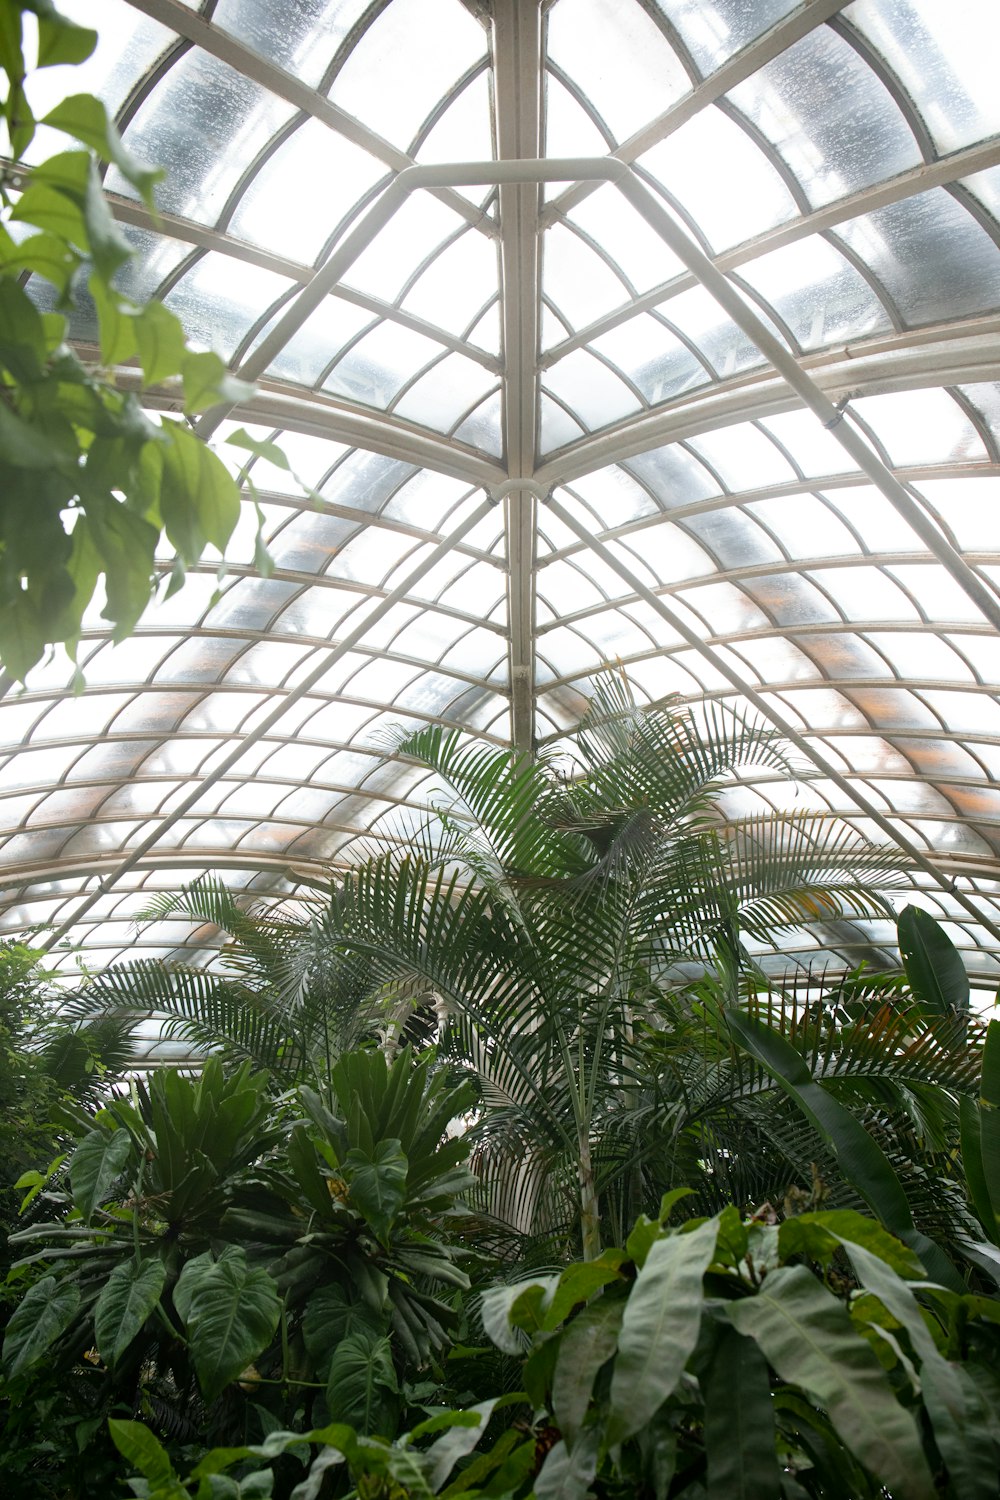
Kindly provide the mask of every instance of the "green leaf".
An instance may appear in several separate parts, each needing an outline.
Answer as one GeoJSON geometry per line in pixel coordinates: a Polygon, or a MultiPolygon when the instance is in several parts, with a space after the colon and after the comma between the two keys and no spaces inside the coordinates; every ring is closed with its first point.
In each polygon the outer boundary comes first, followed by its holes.
{"type": "Polygon", "coordinates": [[[97,309],[101,358],[105,365],[112,366],[130,359],[136,350],[136,321],[130,310],[134,305],[113,288],[109,287],[100,277],[93,275],[89,281],[89,289],[97,309]]]}
{"type": "Polygon", "coordinates": [[[68,438],[54,439],[51,434],[28,423],[4,402],[0,402],[0,453],[6,466],[35,470],[49,470],[56,463],[74,463],[78,453],[68,438]]]}
{"type": "Polygon", "coordinates": [[[699,1337],[703,1300],[702,1276],[714,1256],[719,1222],[713,1218],[687,1234],[674,1234],[652,1245],[630,1293],[618,1340],[618,1352],[612,1377],[607,1442],[614,1444],[642,1429],[675,1388],[699,1337]]]}
{"type": "Polygon", "coordinates": [[[3,1345],[2,1364],[8,1378],[12,1379],[35,1364],[45,1353],[54,1341],[68,1328],[79,1308],[80,1294],[78,1287],[71,1281],[58,1282],[53,1276],[47,1276],[30,1288],[8,1322],[3,1345]]]}
{"type": "Polygon", "coordinates": [[[199,438],[176,423],[166,422],[163,431],[168,440],[163,449],[163,472],[160,491],[160,509],[167,535],[186,564],[197,561],[206,543],[211,543],[222,553],[239,518],[240,506],[239,491],[223,464],[199,438]]]}
{"type": "Polygon", "coordinates": [[[107,602],[101,616],[114,622],[119,628],[116,638],[131,631],[149,601],[154,585],[154,556],[159,534],[155,527],[110,496],[100,502],[95,495],[88,501],[87,514],[91,538],[100,558],[106,579],[107,602]]]}
{"type": "Polygon", "coordinates": [[[986,1221],[983,1226],[995,1241],[1000,1231],[1000,1021],[992,1020],[988,1024],[981,1071],[979,1106],[979,1138],[981,1173],[993,1212],[993,1222],[986,1221]]]}
{"type": "Polygon", "coordinates": [[[51,233],[39,233],[28,236],[18,245],[12,245],[4,254],[3,269],[29,270],[45,278],[59,290],[61,303],[65,302],[73,275],[81,262],[81,256],[69,247],[64,240],[51,233]]]}
{"type": "Polygon", "coordinates": [[[269,439],[259,440],[254,438],[243,428],[239,428],[227,437],[227,443],[248,450],[256,457],[262,459],[283,470],[290,472],[290,467],[287,457],[277,443],[269,439]]]}
{"type": "Polygon", "coordinates": [[[97,44],[97,33],[93,30],[79,25],[61,14],[50,0],[29,0],[26,8],[32,10],[38,18],[38,66],[42,68],[63,64],[72,65],[79,64],[91,56],[97,44]]]}
{"type": "Polygon", "coordinates": [[[69,1164],[69,1175],[75,1204],[85,1220],[89,1220],[125,1167],[132,1149],[132,1140],[127,1130],[119,1128],[110,1133],[98,1126],[87,1134],[74,1152],[69,1164]]]}
{"type": "Polygon", "coordinates": [[[89,249],[96,273],[109,282],[117,270],[132,257],[132,249],[113,216],[103,189],[96,162],[89,157],[89,170],[81,204],[89,245],[89,249]]]}
{"type": "Polygon", "coordinates": [[[482,1296],[480,1308],[481,1321],[488,1337],[505,1353],[518,1354],[523,1352],[523,1344],[514,1330],[520,1327],[532,1332],[541,1328],[545,1310],[559,1280],[555,1275],[545,1275],[516,1283],[489,1288],[482,1296]]]}
{"type": "Polygon", "coordinates": [[[988,1443],[985,1452],[977,1432],[978,1418],[967,1410],[958,1370],[942,1357],[911,1289],[881,1259],[857,1243],[841,1241],[860,1284],[874,1296],[906,1333],[919,1364],[923,1400],[931,1420],[937,1446],[948,1467],[950,1478],[962,1500],[989,1500],[997,1482],[996,1463],[988,1443]]]}
{"type": "Polygon", "coordinates": [[[534,1500],[584,1500],[592,1494],[590,1487],[597,1470],[598,1438],[597,1432],[589,1428],[581,1436],[571,1452],[561,1439],[550,1450],[536,1479],[532,1493],[534,1500]]]}
{"type": "MultiPolygon", "coordinates": [[[[27,673],[40,659],[47,643],[48,633],[41,614],[33,598],[24,590],[14,589],[0,607],[0,657],[4,668],[15,680],[23,681],[27,673]]],[[[2,403],[0,403],[0,446],[3,440],[2,403]]]]}
{"type": "Polygon", "coordinates": [[[213,352],[186,353],[181,369],[184,385],[184,412],[193,415],[224,402],[232,404],[248,399],[253,393],[255,387],[232,376],[223,360],[213,352]]]}
{"type": "Polygon", "coordinates": [[[554,1414],[569,1448],[573,1447],[584,1422],[597,1372],[615,1352],[626,1304],[625,1298],[602,1297],[581,1311],[567,1326],[560,1341],[552,1382],[552,1402],[554,1414]]]}
{"type": "Polygon", "coordinates": [[[170,1495],[170,1485],[176,1486],[176,1492],[182,1495],[186,1493],[181,1487],[166,1451],[153,1433],[143,1423],[111,1418],[108,1423],[109,1432],[117,1448],[132,1467],[136,1469],[160,1492],[164,1487],[170,1495]]]}
{"type": "Polygon", "coordinates": [[[405,1200],[408,1163],[398,1139],[380,1140],[372,1157],[357,1147],[348,1152],[344,1165],[349,1185],[350,1202],[364,1217],[379,1240],[386,1245],[391,1227],[405,1200]]]}
{"type": "Polygon", "coordinates": [[[781,1492],[775,1445],[775,1428],[767,1363],[755,1342],[730,1328],[721,1330],[707,1371],[700,1376],[705,1405],[705,1444],[708,1500],[777,1500],[781,1492]]]}
{"type": "Polygon", "coordinates": [[[173,375],[179,374],[187,353],[183,328],[178,318],[160,302],[152,301],[135,314],[133,321],[135,339],[145,384],[154,385],[173,375]]]}
{"type": "Polygon", "coordinates": [[[0,282],[0,360],[17,382],[28,383],[39,380],[42,376],[47,350],[47,341],[41,316],[23,288],[11,277],[1,277],[0,282]]]}
{"type": "Polygon", "coordinates": [[[786,1039],[755,1017],[732,1010],[726,1013],[730,1030],[748,1052],[757,1059],[797,1104],[808,1120],[833,1149],[845,1176],[886,1226],[917,1253],[931,1275],[941,1283],[960,1291],[962,1284],[941,1248],[915,1228],[904,1190],[887,1158],[861,1123],[813,1077],[803,1058],[786,1039]]]}
{"type": "Polygon", "coordinates": [[[130,1260],[115,1267],[103,1288],[94,1309],[95,1338],[98,1350],[107,1365],[114,1366],[142,1328],[158,1302],[164,1286],[166,1274],[165,1264],[158,1258],[138,1262],[130,1260]]]}
{"type": "Polygon", "coordinates": [[[473,1419],[454,1423],[424,1454],[429,1486],[435,1494],[446,1482],[456,1462],[474,1450],[486,1432],[496,1401],[488,1400],[470,1407],[463,1411],[446,1414],[456,1418],[473,1419]]]}
{"type": "Polygon", "coordinates": [[[374,1338],[369,1334],[360,1332],[344,1337],[334,1351],[327,1382],[326,1397],[328,1408],[334,1421],[347,1424],[366,1435],[391,1435],[396,1404],[394,1400],[398,1387],[387,1338],[374,1338]]]}
{"type": "Polygon", "coordinates": [[[44,117],[43,123],[70,135],[97,153],[102,160],[113,164],[136,189],[150,208],[154,207],[153,188],[165,175],[163,169],[150,169],[136,159],[125,147],[115,125],[102,102],[91,94],[77,94],[64,99],[44,117]]]}
{"type": "Polygon", "coordinates": [[[900,914],[897,923],[898,941],[906,975],[915,998],[934,1014],[945,1016],[969,1010],[970,984],[962,958],[944,930],[928,912],[908,904],[900,914]]]}
{"type": "Polygon", "coordinates": [[[843,1305],[802,1266],[771,1271],[755,1296],[728,1306],[728,1317],[739,1332],[754,1339],[781,1379],[799,1386],[826,1410],[834,1427],[849,1451],[899,1500],[932,1500],[935,1492],[914,1419],[897,1401],[894,1391],[867,1342],[855,1330],[843,1305]]]}
{"type": "Polygon", "coordinates": [[[199,1383],[207,1400],[212,1401],[270,1343],[278,1324],[282,1304],[274,1281],[265,1269],[249,1269],[242,1249],[229,1245],[215,1263],[208,1254],[187,1262],[174,1290],[174,1304],[186,1326],[199,1383]]]}
{"type": "Polygon", "coordinates": [[[598,1291],[612,1282],[621,1280],[620,1267],[625,1257],[621,1251],[615,1250],[604,1254],[594,1261],[576,1263],[566,1268],[561,1274],[554,1295],[546,1310],[543,1322],[544,1329],[555,1329],[577,1305],[586,1302],[598,1291]]]}
{"type": "Polygon", "coordinates": [[[778,1242],[780,1258],[785,1261],[793,1255],[800,1254],[827,1264],[838,1244],[846,1241],[863,1247],[878,1257],[900,1275],[918,1277],[924,1275],[924,1269],[914,1252],[870,1218],[850,1209],[837,1209],[803,1214],[784,1220],[778,1228],[778,1242]]]}

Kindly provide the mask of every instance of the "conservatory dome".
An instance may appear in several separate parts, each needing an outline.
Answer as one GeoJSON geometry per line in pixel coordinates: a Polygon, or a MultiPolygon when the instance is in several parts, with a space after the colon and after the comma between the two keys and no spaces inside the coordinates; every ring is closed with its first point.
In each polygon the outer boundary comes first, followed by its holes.
{"type": "MultiPolygon", "coordinates": [[[[136,298],[159,297],[254,390],[196,424],[245,484],[244,517],[225,559],[208,558],[118,646],[94,607],[81,640],[82,693],[61,650],[0,702],[0,850],[4,933],[44,926],[61,972],[136,956],[211,955],[220,935],[179,921],[135,922],[153,898],[210,871],[261,897],[322,889],[335,868],[401,839],[435,802],[428,774],[389,750],[391,730],[439,722],[524,751],[556,748],[581,715],[596,675],[621,670],[641,702],[726,703],[779,729],[808,773],[796,786],[752,767],[727,793],[735,813],[814,807],[907,854],[906,898],[942,920],[983,992],[1000,977],[1000,405],[1000,5],[986,0],[312,0],[61,0],[67,14],[100,24],[99,48],[84,65],[38,76],[38,104],[84,88],[104,98],[133,154],[167,168],[154,216],[113,168],[104,185],[135,254],[121,283],[136,298]],[[273,462],[225,445],[237,428],[280,445],[273,462]],[[256,505],[273,567],[255,566],[256,505]]],[[[798,930],[761,962],[856,963],[891,949],[890,922],[798,930]]],[[[81,348],[93,347],[94,323],[81,305],[71,330],[81,348]]],[[[169,410],[177,396],[166,386],[149,400],[169,410]]]]}

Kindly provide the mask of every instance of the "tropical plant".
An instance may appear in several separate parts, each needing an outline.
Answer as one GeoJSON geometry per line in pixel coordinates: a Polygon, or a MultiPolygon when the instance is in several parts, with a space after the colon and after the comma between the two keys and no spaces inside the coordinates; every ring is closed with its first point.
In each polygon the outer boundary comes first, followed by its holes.
{"type": "Polygon", "coordinates": [[[195,1057],[211,1052],[235,1067],[246,1061],[268,1072],[277,1091],[305,1082],[322,1090],[337,1057],[371,1040],[392,1041],[399,1029],[393,1017],[409,1015],[404,996],[380,993],[365,960],[330,942],[322,922],[323,902],[280,904],[270,901],[240,899],[217,880],[205,876],[178,891],[157,898],[138,915],[138,922],[180,918],[219,929],[229,937],[212,967],[150,959],[126,961],[88,978],[63,1004],[66,1019],[90,1023],[99,1018],[126,1024],[140,1016],[156,1016],[165,1038],[189,1044],[195,1057]]]}
{"type": "Polygon", "coordinates": [[[663,1129],[669,1063],[659,1072],[660,1098],[649,1099],[650,1040],[672,1025],[692,1039],[691,1004],[672,1000],[719,966],[760,989],[765,983],[741,942],[811,922],[888,914],[871,883],[895,863],[834,819],[813,817],[725,819],[722,793],[738,771],[753,765],[787,776],[795,769],[774,733],[711,705],[702,723],[683,706],[637,708],[616,676],[604,679],[564,761],[538,760],[480,745],[439,727],[424,729],[400,742],[397,752],[429,768],[442,791],[436,817],[399,852],[385,853],[347,874],[325,920],[331,945],[347,943],[365,955],[377,976],[432,991],[450,1013],[445,1043],[453,1059],[476,1077],[481,1104],[476,1151],[496,1217],[529,1234],[576,1221],[586,1256],[600,1249],[602,1202],[620,1227],[642,1206],[641,1136],[663,1129]]]}
{"type": "Polygon", "coordinates": [[[261,1436],[277,1423],[336,1415],[363,1430],[393,1435],[407,1395],[403,1386],[442,1352],[457,1315],[449,1299],[470,1284],[447,1234],[447,1215],[472,1177],[462,1165],[469,1143],[445,1137],[448,1124],[469,1103],[466,1089],[450,1087],[428,1052],[416,1063],[405,1049],[389,1068],[381,1052],[346,1054],[334,1068],[325,1095],[306,1089],[274,1110],[265,1077],[244,1065],[228,1078],[215,1058],[196,1077],[160,1072],[130,1099],[114,1099],[94,1118],[77,1114],[78,1136],[61,1184],[50,1184],[47,1200],[58,1216],[20,1231],[14,1242],[26,1254],[14,1274],[34,1277],[9,1322],[0,1365],[9,1409],[30,1408],[55,1370],[75,1389],[80,1370],[90,1367],[80,1421],[100,1420],[119,1403],[144,1411],[176,1440],[261,1436]]]}
{"type": "Polygon", "coordinates": [[[276,1432],[261,1444],[208,1452],[183,1481],[152,1434],[138,1423],[113,1422],[114,1439],[127,1461],[146,1477],[149,1500],[208,1500],[217,1493],[211,1477],[228,1471],[240,1494],[270,1494],[274,1461],[293,1452],[307,1471],[295,1495],[314,1497],[331,1474],[352,1496],[514,1500],[685,1500],[773,1500],[991,1500],[1000,1482],[1000,1423],[997,1414],[1000,1303],[928,1283],[913,1253],[870,1219],[848,1210],[806,1213],[777,1224],[741,1217],[734,1208],[670,1228],[667,1221],[683,1190],[666,1198],[656,1219],[640,1218],[624,1246],[556,1273],[495,1287],[482,1298],[482,1321],[491,1340],[522,1364],[523,1391],[438,1413],[392,1442],[366,1437],[343,1423],[303,1433],[276,1432]],[[521,1403],[522,1414],[512,1424],[501,1409],[521,1403]]]}
{"type": "MultiPolygon", "coordinates": [[[[74,147],[30,168],[18,164],[36,134],[29,75],[32,57],[39,68],[83,62],[94,49],[97,33],[60,16],[50,0],[4,0],[0,12],[0,73],[7,84],[0,106],[12,161],[0,177],[0,664],[22,680],[50,643],[63,642],[74,656],[85,610],[104,576],[103,614],[119,640],[132,630],[160,582],[154,553],[164,533],[175,557],[168,593],[176,589],[209,544],[223,553],[240,513],[240,492],[225,466],[183,420],[150,417],[140,396],[115,374],[115,367],[135,359],[145,388],[179,376],[185,416],[248,393],[215,353],[192,349],[176,316],[159,302],[139,303],[116,287],[116,278],[133,254],[103,194],[99,164],[112,163],[154,212],[153,189],[162,174],[131,157],[100,100],[83,93],[64,99],[39,122],[69,137],[74,147]],[[101,362],[87,363],[66,343],[67,315],[85,286],[97,315],[101,362]],[[39,306],[21,283],[26,274],[44,288],[39,306]]],[[[267,570],[268,558],[258,539],[257,562],[267,570]]]]}

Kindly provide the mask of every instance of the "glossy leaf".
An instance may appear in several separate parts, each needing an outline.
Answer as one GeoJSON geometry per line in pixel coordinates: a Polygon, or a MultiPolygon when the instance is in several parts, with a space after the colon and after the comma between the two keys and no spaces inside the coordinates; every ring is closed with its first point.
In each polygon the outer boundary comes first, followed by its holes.
{"type": "Polygon", "coordinates": [[[249,1269],[243,1250],[230,1245],[214,1263],[209,1253],[187,1262],[174,1290],[174,1304],[186,1325],[199,1382],[206,1399],[213,1400],[270,1342],[279,1321],[281,1303],[274,1281],[264,1268],[249,1269]]]}
{"type": "Polygon", "coordinates": [[[69,1164],[69,1174],[75,1204],[85,1220],[90,1219],[98,1205],[104,1200],[110,1187],[122,1173],[131,1153],[132,1141],[127,1130],[120,1128],[110,1132],[97,1126],[84,1138],[74,1152],[69,1164]]]}
{"type": "Polygon", "coordinates": [[[598,1371],[615,1352],[626,1304],[623,1298],[601,1297],[580,1312],[567,1326],[560,1339],[552,1383],[552,1401],[554,1414],[568,1446],[573,1447],[584,1421],[598,1371]]]}
{"type": "Polygon", "coordinates": [[[386,1243],[391,1227],[405,1200],[408,1164],[399,1141],[394,1139],[384,1139],[379,1141],[372,1156],[357,1147],[349,1151],[344,1165],[349,1179],[350,1201],[365,1218],[380,1241],[386,1243]]]}
{"type": "Polygon", "coordinates": [[[106,1364],[113,1367],[141,1330],[159,1301],[166,1279],[166,1265],[158,1257],[139,1261],[131,1259],[115,1267],[102,1289],[94,1310],[95,1337],[98,1350],[106,1364]]]}
{"type": "Polygon", "coordinates": [[[708,1500],[777,1500],[781,1492],[775,1445],[775,1427],[767,1362],[753,1340],[724,1327],[715,1345],[710,1365],[700,1378],[705,1402],[705,1444],[708,1500]]]}
{"type": "Polygon", "coordinates": [[[80,1291],[74,1282],[47,1276],[30,1288],[13,1313],[7,1326],[3,1344],[2,1363],[5,1374],[11,1379],[31,1368],[70,1325],[80,1305],[80,1291]]]}
{"type": "Polygon", "coordinates": [[[803,1266],[770,1271],[756,1295],[728,1306],[728,1317],[739,1332],[754,1339],[781,1379],[801,1387],[827,1411],[834,1428],[850,1452],[900,1500],[933,1500],[934,1488],[913,1416],[900,1405],[890,1384],[869,1345],[856,1332],[844,1307],[803,1266]]]}
{"type": "Polygon", "coordinates": [[[608,1442],[617,1443],[641,1429],[674,1390],[697,1341],[701,1324],[703,1297],[702,1277],[714,1255],[718,1230],[717,1220],[709,1220],[688,1234],[674,1234],[652,1245],[631,1291],[618,1338],[618,1351],[611,1383],[608,1442]]]}
{"type": "Polygon", "coordinates": [[[945,1016],[968,1010],[970,994],[969,979],[961,956],[940,924],[928,912],[908,904],[900,913],[897,923],[898,939],[905,972],[914,996],[934,1014],[945,1016]]]}

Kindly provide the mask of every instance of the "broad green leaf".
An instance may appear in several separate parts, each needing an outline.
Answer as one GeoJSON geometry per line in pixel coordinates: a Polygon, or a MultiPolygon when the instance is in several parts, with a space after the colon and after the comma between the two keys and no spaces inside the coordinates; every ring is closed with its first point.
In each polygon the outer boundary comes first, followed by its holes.
{"type": "Polygon", "coordinates": [[[111,496],[101,503],[94,497],[86,508],[90,534],[105,573],[107,601],[101,617],[111,620],[125,632],[130,631],[149,602],[154,583],[154,558],[158,535],[157,529],[111,496]]]}
{"type": "Polygon", "coordinates": [[[379,1140],[373,1156],[356,1147],[348,1152],[344,1165],[349,1187],[349,1201],[364,1217],[382,1244],[387,1243],[391,1227],[405,1200],[408,1163],[398,1139],[379,1140]]]}
{"type": "Polygon", "coordinates": [[[31,0],[27,8],[34,11],[38,19],[38,66],[42,68],[63,64],[73,65],[81,63],[91,56],[97,44],[97,32],[91,29],[81,26],[59,12],[51,0],[31,0]]]}
{"type": "Polygon", "coordinates": [[[960,1282],[946,1254],[914,1226],[906,1195],[888,1159],[858,1119],[813,1078],[803,1058],[787,1040],[757,1018],[733,1010],[726,1013],[731,1032],[791,1096],[807,1118],[835,1152],[842,1171],[882,1223],[916,1252],[934,1279],[958,1291],[960,1282]]]}
{"type": "Polygon", "coordinates": [[[42,1357],[54,1341],[68,1328],[79,1308],[81,1294],[73,1281],[57,1281],[53,1276],[47,1276],[30,1288],[12,1315],[7,1325],[2,1354],[2,1366],[8,1378],[12,1379],[32,1366],[42,1357]]]}
{"type": "Polygon", "coordinates": [[[160,1492],[161,1488],[176,1485],[178,1494],[185,1496],[186,1492],[181,1488],[167,1452],[153,1433],[141,1422],[110,1418],[108,1425],[110,1434],[117,1448],[132,1467],[136,1469],[160,1492]]]}
{"type": "Polygon", "coordinates": [[[623,1297],[602,1297],[583,1310],[568,1324],[560,1339],[552,1381],[552,1401],[554,1414],[568,1446],[573,1448],[587,1412],[595,1379],[601,1367],[615,1352],[626,1304],[623,1297]]]}
{"type": "Polygon", "coordinates": [[[199,1383],[207,1400],[212,1401],[270,1343],[278,1323],[282,1304],[274,1282],[266,1270],[248,1268],[243,1250],[230,1245],[214,1264],[209,1255],[199,1257],[185,1265],[174,1291],[174,1305],[185,1323],[199,1383]]]}
{"type": "Polygon", "coordinates": [[[374,1312],[363,1302],[350,1300],[346,1290],[336,1282],[318,1289],[309,1299],[303,1320],[303,1336],[307,1350],[318,1369],[323,1370],[328,1359],[342,1339],[353,1333],[366,1333],[375,1337],[385,1332],[385,1328],[374,1312]]]}
{"type": "Polygon", "coordinates": [[[41,379],[47,351],[47,341],[41,315],[23,288],[11,277],[0,277],[0,360],[17,382],[27,383],[41,379]]]}
{"type": "Polygon", "coordinates": [[[95,1338],[98,1350],[107,1365],[114,1366],[142,1328],[158,1302],[165,1283],[166,1269],[163,1261],[155,1258],[136,1262],[133,1258],[115,1267],[103,1288],[94,1309],[95,1338]]]}
{"type": "Polygon", "coordinates": [[[572,1451],[568,1450],[562,1439],[555,1444],[549,1452],[535,1481],[532,1493],[534,1500],[584,1500],[592,1494],[590,1486],[596,1473],[598,1453],[598,1434],[589,1428],[580,1437],[572,1451]]]}
{"type": "Polygon", "coordinates": [[[107,366],[113,366],[130,359],[136,350],[135,319],[131,313],[131,304],[97,275],[90,277],[89,287],[98,315],[99,337],[102,362],[107,366]]]}
{"type": "MultiPolygon", "coordinates": [[[[23,681],[27,673],[43,656],[48,637],[42,616],[33,598],[25,591],[17,589],[0,605],[0,657],[5,671],[16,680],[23,681]]],[[[3,441],[2,404],[0,402],[0,446],[3,441]]]]}
{"type": "Polygon", "coordinates": [[[708,1500],[777,1500],[781,1492],[775,1444],[775,1428],[767,1363],[755,1342],[730,1328],[723,1329],[714,1347],[710,1366],[700,1377],[705,1404],[705,1442],[708,1500]]]}
{"type": "Polygon", "coordinates": [[[755,1296],[728,1306],[728,1317],[739,1332],[754,1339],[781,1379],[800,1387],[825,1409],[843,1444],[900,1500],[932,1500],[935,1492],[914,1419],[897,1401],[892,1387],[867,1342],[856,1332],[843,1305],[802,1266],[771,1271],[755,1296]]]}
{"type": "Polygon", "coordinates": [[[424,1458],[427,1468],[428,1483],[435,1493],[445,1484],[456,1462],[473,1451],[485,1434],[495,1405],[495,1400],[488,1400],[451,1415],[479,1419],[475,1422],[463,1421],[452,1426],[426,1451],[424,1458]]]}
{"type": "Polygon", "coordinates": [[[993,1210],[993,1222],[984,1225],[991,1238],[997,1239],[1000,1222],[1000,1021],[990,1020],[983,1055],[979,1103],[979,1141],[982,1178],[993,1210]]]}
{"type": "Polygon", "coordinates": [[[970,984],[962,958],[945,931],[929,913],[911,905],[906,905],[900,914],[897,923],[898,941],[906,975],[915,998],[932,1013],[942,1016],[969,1010],[970,984]]]}
{"type": "Polygon", "coordinates": [[[983,1163],[981,1131],[981,1111],[977,1101],[964,1096],[959,1101],[961,1160],[969,1195],[984,1232],[996,1243],[1000,1237],[1000,1227],[991,1197],[983,1163]]]}
{"type": "Polygon", "coordinates": [[[699,1337],[703,1302],[702,1276],[714,1256],[719,1222],[713,1218],[687,1234],[674,1234],[652,1245],[630,1293],[618,1340],[618,1352],[612,1377],[607,1442],[618,1443],[644,1426],[675,1388],[699,1337]]]}
{"type": "Polygon", "coordinates": [[[179,374],[186,355],[184,331],[178,318],[160,302],[152,301],[139,311],[132,320],[137,350],[145,384],[156,385],[168,377],[179,374]]]}
{"type": "Polygon", "coordinates": [[[326,1398],[331,1417],[337,1422],[346,1423],[364,1435],[391,1435],[390,1422],[395,1413],[395,1397],[398,1387],[387,1338],[373,1338],[370,1334],[356,1333],[343,1338],[334,1351],[327,1381],[326,1398]]]}
{"type": "Polygon", "coordinates": [[[59,291],[61,305],[68,291],[71,280],[81,261],[80,255],[69,247],[64,240],[53,234],[40,232],[29,236],[4,254],[3,268],[30,270],[52,283],[59,291]]]}
{"type": "Polygon", "coordinates": [[[239,517],[240,503],[237,487],[222,463],[201,440],[175,422],[164,423],[164,432],[169,440],[163,449],[163,471],[160,492],[160,511],[167,535],[186,563],[198,560],[207,542],[223,552],[239,517]]]}
{"type": "Polygon", "coordinates": [[[89,250],[96,274],[109,282],[114,275],[132,256],[131,246],[116,222],[104,193],[96,162],[90,158],[88,175],[81,205],[89,244],[89,250]]]}
{"type": "Polygon", "coordinates": [[[78,454],[70,441],[53,441],[50,433],[25,421],[4,402],[0,402],[0,451],[4,464],[14,467],[35,470],[49,470],[56,463],[74,463],[78,454]]]}
{"type": "Polygon", "coordinates": [[[119,1128],[110,1133],[98,1126],[87,1134],[74,1152],[69,1164],[69,1175],[75,1204],[85,1220],[89,1220],[125,1167],[132,1149],[132,1140],[127,1130],[119,1128]]]}
{"type": "Polygon", "coordinates": [[[287,458],[282,449],[271,439],[258,440],[253,437],[243,428],[239,428],[227,437],[227,443],[248,450],[255,457],[262,459],[283,470],[290,472],[290,466],[287,458]]]}
{"type": "Polygon", "coordinates": [[[941,1355],[911,1288],[879,1258],[857,1243],[843,1240],[843,1245],[860,1284],[872,1293],[908,1335],[912,1349],[919,1362],[923,1400],[931,1420],[936,1442],[957,1492],[966,1500],[991,1500],[997,1478],[995,1460],[990,1468],[984,1463],[982,1449],[977,1440],[977,1420],[967,1410],[958,1370],[941,1355]]]}
{"type": "Polygon", "coordinates": [[[215,352],[186,353],[181,369],[184,386],[184,412],[189,415],[194,415],[224,402],[232,404],[245,400],[253,394],[253,386],[238,380],[231,375],[224,361],[215,352]]]}
{"type": "Polygon", "coordinates": [[[624,1259],[622,1251],[610,1251],[593,1261],[572,1264],[561,1273],[557,1287],[543,1319],[543,1328],[554,1329],[560,1324],[576,1305],[589,1301],[590,1297],[607,1285],[621,1278],[619,1269],[624,1259]]]}
{"type": "Polygon", "coordinates": [[[486,1335],[505,1353],[518,1354],[523,1352],[523,1342],[514,1330],[520,1327],[531,1333],[541,1328],[545,1310],[559,1278],[550,1274],[508,1285],[493,1287],[484,1292],[481,1299],[480,1314],[486,1335]]]}
{"type": "Polygon", "coordinates": [[[839,1209],[807,1213],[784,1220],[778,1228],[778,1246],[781,1259],[786,1260],[797,1253],[827,1264],[840,1242],[845,1241],[862,1246],[887,1264],[900,1275],[918,1277],[924,1275],[924,1269],[914,1252],[875,1221],[851,1209],[839,1209]]]}
{"type": "Polygon", "coordinates": [[[103,102],[89,94],[77,94],[64,99],[44,117],[43,123],[70,135],[97,153],[102,160],[113,164],[136,189],[150,208],[154,206],[152,193],[154,185],[165,176],[163,169],[151,169],[143,165],[125,148],[115,124],[109,117],[103,102]]]}

